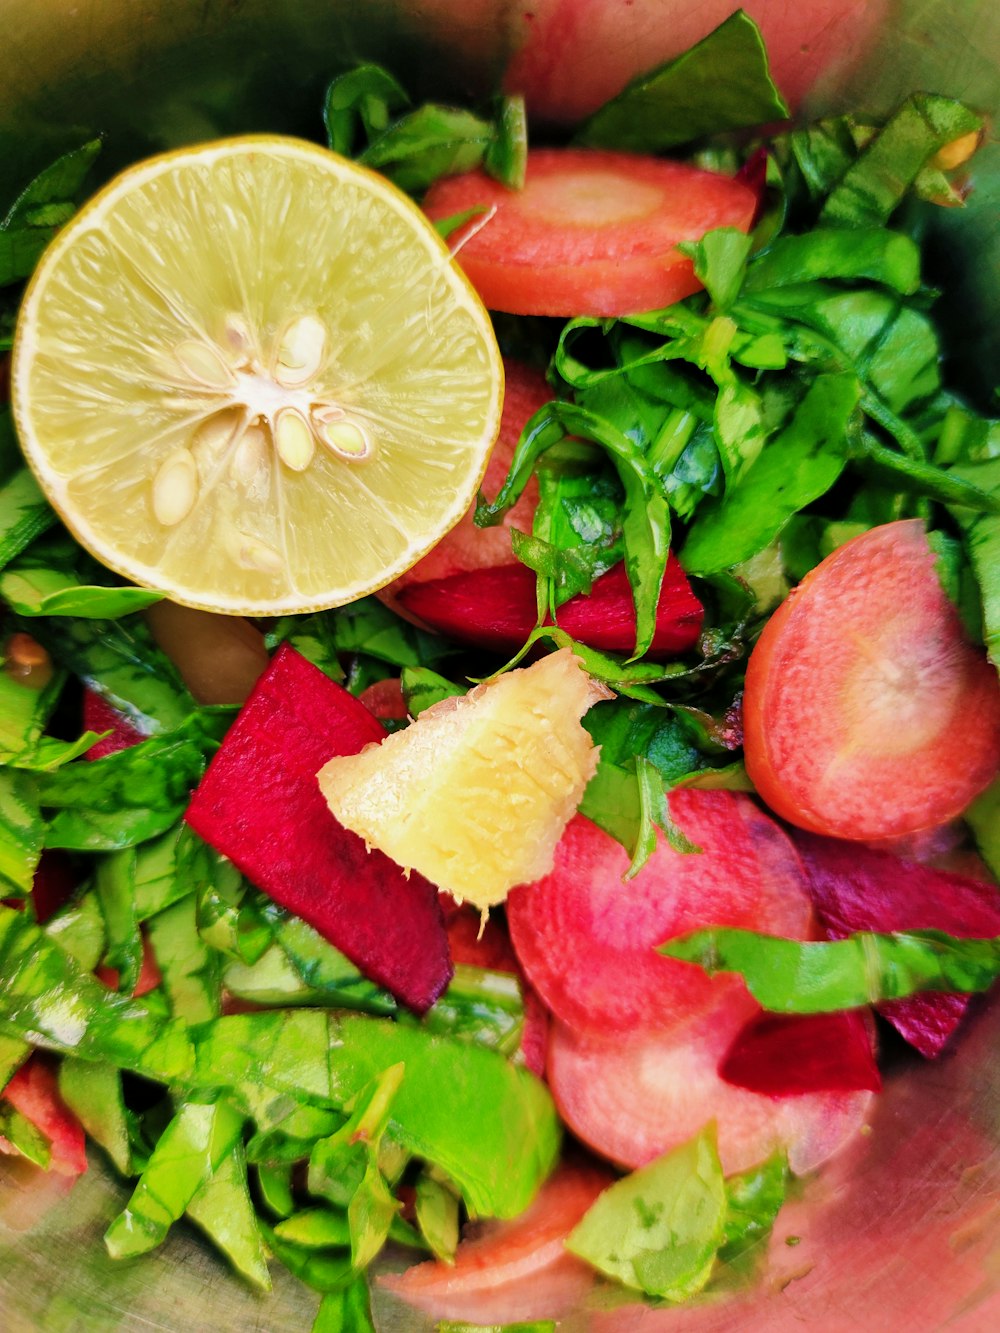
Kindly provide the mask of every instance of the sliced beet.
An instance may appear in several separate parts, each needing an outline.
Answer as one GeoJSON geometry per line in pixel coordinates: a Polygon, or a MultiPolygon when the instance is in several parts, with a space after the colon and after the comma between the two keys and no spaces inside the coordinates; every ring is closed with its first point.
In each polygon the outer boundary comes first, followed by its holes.
{"type": "Polygon", "coordinates": [[[631,1170],[675,1148],[713,1120],[717,1123],[719,1152],[726,1174],[747,1170],[780,1148],[787,1152],[791,1169],[799,1175],[814,1169],[844,1146],[862,1126],[872,1095],[869,1091],[804,1093],[798,1096],[772,1097],[735,1086],[719,1077],[719,1064],[755,1007],[744,999],[734,1003],[732,995],[688,1025],[671,1033],[640,1031],[629,1034],[581,1034],[555,1022],[551,1031],[547,1074],[561,1116],[572,1131],[596,1151],[631,1170]]]}
{"type": "MultiPolygon", "coordinates": [[[[511,650],[521,645],[536,625],[536,581],[534,573],[522,564],[506,564],[487,569],[477,569],[405,587],[398,594],[399,603],[408,613],[443,634],[502,650],[511,650]]],[[[560,607],[555,618],[560,628],[585,645],[605,651],[631,652],[635,645],[636,623],[632,594],[624,564],[619,564],[595,580],[589,595],[577,595],[560,607]]],[[[661,657],[682,654],[696,646],[705,614],[677,560],[671,555],[665,570],[650,653],[661,657]]]]}
{"type": "Polygon", "coordinates": [[[811,1015],[783,1015],[764,1013],[755,1016],[741,1029],[719,1065],[719,1075],[724,1081],[751,1091],[775,1097],[824,1092],[881,1091],[881,1080],[873,1049],[871,1016],[859,1010],[811,1015]]]}
{"type": "Polygon", "coordinates": [[[31,893],[35,916],[39,924],[45,924],[71,897],[77,885],[79,878],[69,857],[62,851],[46,849],[42,854],[34,873],[31,893]]]}
{"type": "Polygon", "coordinates": [[[85,1134],[80,1123],[64,1104],[59,1094],[55,1070],[46,1057],[36,1054],[11,1077],[0,1094],[50,1141],[50,1169],[62,1175],[78,1176],[87,1170],[85,1134]]]}
{"type": "MultiPolygon", "coordinates": [[[[819,922],[827,938],[838,939],[859,931],[940,930],[959,937],[986,938],[1000,935],[1000,889],[988,884],[858,844],[798,832],[794,835],[807,872],[808,887],[819,922]]],[[[971,1000],[968,996],[926,993],[877,1005],[879,1011],[924,1057],[937,1057],[960,1022],[971,1000]]]]}
{"type": "Polygon", "coordinates": [[[280,904],[307,921],[372,979],[419,1013],[428,1009],[446,987],[452,971],[437,890],[418,874],[406,875],[400,867],[335,821],[321,793],[315,775],[331,756],[352,754],[385,736],[384,728],[360,702],[286,644],[279,649],[229,731],[189,804],[186,820],[203,839],[232,860],[247,877],[280,904]]]}
{"type": "Polygon", "coordinates": [[[459,1245],[453,1266],[439,1261],[422,1262],[400,1274],[378,1278],[379,1285],[438,1319],[472,1321],[478,1326],[494,1326],[515,1321],[556,1318],[578,1305],[595,1280],[593,1270],[565,1250],[564,1241],[602,1191],[614,1182],[610,1173],[595,1166],[563,1164],[543,1186],[529,1210],[511,1221],[485,1223],[459,1245]]]}
{"type": "Polygon", "coordinates": [[[662,957],[655,947],[673,936],[707,925],[743,927],[794,938],[809,938],[812,917],[800,862],[787,836],[748,797],[727,792],[680,790],[670,794],[670,808],[677,825],[702,851],[688,854],[672,850],[662,835],[651,858],[634,879],[622,881],[630,858],[617,842],[581,815],[572,820],[557,847],[553,871],[541,881],[514,889],[506,904],[511,937],[522,967],[545,1003],[561,1021],[579,1030],[605,1032],[668,1030],[710,1006],[724,993],[743,992],[742,982],[732,976],[710,978],[698,968],[662,957]]]}
{"type": "Polygon", "coordinates": [[[112,733],[93,745],[85,756],[91,760],[97,760],[137,744],[147,738],[100,695],[85,686],[83,697],[83,724],[85,729],[99,733],[108,732],[112,733]]]}

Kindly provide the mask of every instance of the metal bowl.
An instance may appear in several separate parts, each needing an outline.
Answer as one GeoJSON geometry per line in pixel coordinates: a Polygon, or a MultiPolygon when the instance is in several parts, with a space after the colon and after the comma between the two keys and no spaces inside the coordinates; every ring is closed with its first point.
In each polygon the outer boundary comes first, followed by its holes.
{"type": "MultiPolygon", "coordinates": [[[[389,63],[415,90],[441,96],[488,92],[514,60],[538,114],[571,121],[637,71],[696,39],[733,7],[724,0],[685,5],[656,0],[285,0],[0,0],[3,59],[0,87],[0,199],[8,196],[52,155],[99,131],[107,134],[107,168],[159,149],[230,132],[267,129],[318,135],[321,92],[332,71],[363,57],[389,63]]],[[[806,1185],[781,1214],[757,1284],[688,1309],[655,1312],[632,1306],[580,1312],[560,1327],[609,1333],[792,1329],[983,1333],[1000,1324],[1000,1006],[982,1003],[951,1052],[931,1065],[901,1056],[889,1072],[867,1135],[806,1185]]],[[[0,1325],[11,1333],[131,1330],[297,1330],[311,1326],[317,1298],[276,1267],[274,1295],[258,1297],[183,1225],[153,1259],[112,1265],[100,1238],[127,1193],[94,1153],[90,1170],[73,1189],[5,1163],[0,1181],[0,1325]]],[[[789,91],[808,109],[881,108],[915,87],[958,95],[993,113],[1000,107],[1000,6],[991,0],[816,0],[798,7],[811,14],[815,39],[803,50],[795,8],[777,0],[747,0],[746,7],[781,46],[776,71],[789,91]],[[840,20],[827,24],[815,15],[839,4],[840,20]]],[[[977,158],[976,191],[968,208],[935,217],[931,253],[937,274],[951,284],[943,315],[953,326],[951,377],[985,401],[993,387],[1000,341],[1000,150],[994,142],[977,158]]],[[[378,1299],[375,1314],[383,1331],[428,1328],[415,1313],[378,1299]]]]}

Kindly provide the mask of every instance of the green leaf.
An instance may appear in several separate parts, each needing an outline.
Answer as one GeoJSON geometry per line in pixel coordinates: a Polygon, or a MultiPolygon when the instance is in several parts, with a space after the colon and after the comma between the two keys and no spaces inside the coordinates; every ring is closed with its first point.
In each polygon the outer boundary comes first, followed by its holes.
{"type": "Polygon", "coordinates": [[[736,929],[719,928],[692,932],[660,946],[662,955],[701,966],[710,976],[722,972],[738,972],[760,1005],[771,1012],[804,1014],[840,1011],[900,998],[925,990],[965,994],[987,990],[1000,974],[1000,939],[965,939],[930,930],[879,934],[863,932],[835,942],[803,943],[736,929]]]}
{"type": "Polygon", "coordinates": [[[340,1290],[327,1292],[323,1297],[311,1333],[377,1333],[371,1314],[367,1280],[362,1275],[346,1285],[340,1290]]]}
{"type": "Polygon", "coordinates": [[[459,1238],[459,1200],[457,1195],[433,1170],[425,1169],[418,1178],[415,1190],[415,1207],[417,1224],[435,1257],[443,1263],[453,1264],[459,1238]]]}
{"type": "Polygon", "coordinates": [[[493,127],[489,122],[466,110],[426,102],[392,124],[359,155],[360,162],[379,171],[404,191],[420,193],[442,176],[461,174],[480,166],[493,138],[493,127]]]}
{"type": "Polygon", "coordinates": [[[195,896],[193,892],[150,919],[147,926],[149,942],[163,979],[163,984],[171,1014],[193,1024],[219,1016],[221,1001],[220,959],[218,954],[206,946],[197,929],[195,896]]]}
{"type": "Polygon", "coordinates": [[[748,560],[770,544],[793,514],[826,493],[839,477],[847,459],[849,425],[858,410],[861,388],[853,373],[819,376],[815,379],[787,426],[767,444],[751,469],[738,485],[730,485],[722,499],[702,505],[688,535],[680,558],[687,572],[702,575],[718,572],[748,560]]]}
{"type": "Polygon", "coordinates": [[[293,1212],[274,1226],[275,1234],[285,1241],[307,1248],[350,1248],[350,1228],[346,1213],[341,1210],[317,1207],[293,1212]]]}
{"type": "Polygon", "coordinates": [[[523,996],[515,974],[456,963],[453,978],[444,994],[420,1020],[400,1010],[399,1021],[406,1023],[420,1022],[424,1030],[483,1045],[511,1056],[518,1050],[523,1030],[523,996]]]}
{"type": "MultiPolygon", "coordinates": [[[[56,515],[49,506],[31,472],[22,466],[0,482],[0,570],[33,541],[55,523],[56,515]]],[[[0,231],[0,283],[3,272],[5,234],[0,231]]]]}
{"type": "Polygon", "coordinates": [[[585,123],[577,138],[586,145],[642,152],[661,152],[710,134],[745,128],[785,118],[789,111],[770,76],[765,47],[757,25],[741,10],[733,14],[703,40],[678,57],[636,79],[585,123]],[[719,70],[725,70],[725,78],[720,81],[719,70]]]}
{"type": "Polygon", "coordinates": [[[743,285],[752,241],[751,237],[734,228],[718,228],[708,232],[699,242],[683,243],[680,248],[693,258],[696,275],[702,282],[716,308],[723,311],[727,310],[736,299],[743,285]]]}
{"type": "Polygon", "coordinates": [[[686,1300],[707,1284],[725,1233],[726,1194],[712,1125],[690,1141],[605,1189],[565,1241],[568,1249],[607,1276],[644,1293],[672,1301],[686,1300]]]}
{"type": "Polygon", "coordinates": [[[364,653],[397,668],[427,666],[452,651],[440,637],[420,630],[403,620],[374,597],[367,597],[329,614],[332,623],[334,639],[338,652],[364,653]]]}
{"type": "Polygon", "coordinates": [[[270,1167],[262,1165],[257,1170],[258,1181],[261,1195],[265,1205],[277,1218],[289,1218],[295,1210],[295,1200],[292,1191],[292,1169],[291,1165],[270,1167]]]}
{"type": "Polygon", "coordinates": [[[131,846],[164,833],[179,819],[204,769],[202,748],[184,733],[155,737],[95,762],[79,761],[53,772],[41,773],[36,778],[39,802],[43,809],[55,810],[46,833],[46,846],[93,851],[111,851],[131,846]]]}
{"type": "Polygon", "coordinates": [[[110,1225],[105,1235],[105,1244],[112,1259],[127,1258],[146,1253],[163,1242],[172,1224],[180,1218],[233,1150],[243,1127],[243,1117],[223,1100],[209,1105],[190,1102],[183,1105],[161,1136],[126,1208],[110,1225]]]}
{"type": "Polygon", "coordinates": [[[512,189],[521,189],[524,185],[527,161],[528,141],[527,119],[524,98],[518,94],[499,99],[495,115],[493,135],[485,151],[483,165],[486,172],[512,189]]]}
{"type": "Polygon", "coordinates": [[[0,668],[0,764],[19,764],[23,761],[30,763],[32,755],[36,754],[46,725],[58,702],[66,678],[64,673],[58,671],[43,688],[39,689],[0,668]]]}
{"type": "Polygon", "coordinates": [[[39,808],[35,784],[30,775],[13,769],[0,769],[0,896],[27,895],[31,890],[34,873],[40,859],[44,836],[44,825],[39,808]]]}
{"type": "Polygon", "coordinates": [[[686,854],[697,854],[701,850],[687,838],[672,819],[661,773],[648,757],[637,755],[635,760],[639,797],[639,827],[626,879],[636,876],[657,847],[656,828],[662,830],[673,850],[686,854]]]}
{"type": "Polygon", "coordinates": [[[132,1152],[120,1072],[111,1064],[87,1062],[67,1057],[60,1064],[58,1076],[60,1097],[80,1121],[87,1134],[105,1150],[120,1173],[126,1176],[132,1175],[132,1152]]]}
{"type": "Polygon", "coordinates": [[[45,934],[73,959],[83,972],[93,972],[104,957],[107,943],[107,931],[105,921],[96,890],[92,888],[74,901],[61,908],[44,926],[45,934]]]}
{"type": "Polygon", "coordinates": [[[465,690],[429,668],[417,667],[404,667],[401,676],[401,687],[409,714],[415,718],[428,708],[445,699],[463,695],[465,690]]]}
{"type": "Polygon", "coordinates": [[[995,464],[971,464],[944,469],[899,453],[883,445],[868,432],[856,433],[852,440],[859,466],[877,480],[898,490],[923,496],[941,503],[989,516],[992,524],[1000,511],[1000,487],[988,489],[991,477],[1000,474],[1000,467],[995,464]]]}
{"type": "Polygon", "coordinates": [[[982,120],[959,101],[933,94],[918,92],[907,98],[883,128],[863,150],[848,168],[826,200],[820,215],[821,223],[832,226],[857,227],[884,225],[932,156],[948,143],[982,129],[982,120]]]}
{"type": "Polygon", "coordinates": [[[980,853],[994,874],[1000,878],[1000,779],[998,779],[974,802],[965,813],[965,817],[971,828],[980,853]]]}
{"type": "Polygon", "coordinates": [[[785,1200],[788,1180],[788,1166],[785,1154],[778,1152],[758,1166],[725,1181],[727,1205],[724,1240],[718,1256],[725,1262],[737,1260],[767,1237],[785,1200]]]}
{"type": "Polygon", "coordinates": [[[248,1188],[246,1158],[242,1142],[237,1140],[209,1177],[197,1190],[187,1205],[186,1214],[227,1257],[238,1272],[260,1290],[271,1291],[271,1281],[267,1266],[261,1230],[256,1217],[248,1188]]]}
{"type": "MultiPolygon", "coordinates": [[[[1000,671],[1000,519],[995,514],[973,513],[968,509],[956,508],[955,516],[963,528],[964,542],[979,591],[982,607],[984,641],[991,659],[1000,671]]],[[[1000,459],[994,458],[980,463],[970,463],[950,468],[947,474],[960,481],[974,485],[995,500],[1000,500],[1000,459]]]]}
{"type": "Polygon", "coordinates": [[[920,281],[920,251],[915,242],[906,234],[881,228],[854,228],[849,231],[829,228],[817,228],[804,234],[781,236],[751,261],[744,286],[747,293],[823,279],[858,281],[864,279],[883,284],[905,296],[917,292],[920,281]]]}
{"type": "Polygon", "coordinates": [[[51,1141],[36,1125],[2,1097],[2,1090],[0,1090],[0,1136],[30,1162],[43,1169],[48,1169],[51,1156],[51,1141]]]}
{"type": "Polygon", "coordinates": [[[135,853],[133,849],[124,849],[101,857],[97,864],[95,879],[95,892],[106,926],[106,950],[104,963],[119,972],[118,990],[127,995],[133,994],[142,964],[143,946],[136,915],[134,892],[135,853]]]}
{"type": "Polygon", "coordinates": [[[0,1032],[0,1091],[4,1088],[18,1068],[26,1061],[31,1052],[31,1046],[15,1037],[0,1032]]]}
{"type": "Polygon", "coordinates": [[[93,139],[59,157],[34,178],[20,194],[0,223],[0,230],[6,230],[25,222],[31,213],[41,205],[73,200],[83,188],[91,168],[101,149],[101,139],[93,139]]]}
{"type": "Polygon", "coordinates": [[[108,587],[78,584],[72,576],[56,569],[30,568],[6,569],[0,577],[0,596],[21,616],[72,616],[98,620],[113,619],[138,611],[162,599],[163,594],[153,590],[135,587],[108,587]]]}
{"type": "Polygon", "coordinates": [[[394,114],[409,104],[408,94],[387,70],[377,64],[365,63],[335,78],[328,87],[324,108],[324,118],[330,150],[349,157],[354,153],[359,127],[369,142],[387,129],[394,114]]]}

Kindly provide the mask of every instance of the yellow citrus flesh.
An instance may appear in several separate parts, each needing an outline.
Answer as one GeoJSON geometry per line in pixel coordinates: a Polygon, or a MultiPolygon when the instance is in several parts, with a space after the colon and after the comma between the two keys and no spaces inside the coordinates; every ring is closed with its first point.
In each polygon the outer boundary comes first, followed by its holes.
{"type": "Polygon", "coordinates": [[[231,613],[268,614],[340,605],[373,590],[402,573],[462,517],[474,497],[499,425],[504,376],[489,317],[434,230],[411,201],[375,174],[305,141],[264,136],[226,140],[153,158],[125,172],[88,203],[48,249],[27,291],[16,334],[11,380],[15,419],[25,452],[49,498],[79,541],[107,565],[188,605],[231,613]]]}
{"type": "Polygon", "coordinates": [[[352,756],[333,758],[318,774],[321,788],[337,820],[408,869],[414,869],[458,899],[484,908],[503,902],[512,886],[541,878],[552,869],[554,849],[596,768],[598,749],[579,720],[594,703],[609,696],[604,687],[591,681],[569,649],[560,650],[526,669],[513,671],[456,699],[447,699],[424,712],[411,726],[352,756]]]}

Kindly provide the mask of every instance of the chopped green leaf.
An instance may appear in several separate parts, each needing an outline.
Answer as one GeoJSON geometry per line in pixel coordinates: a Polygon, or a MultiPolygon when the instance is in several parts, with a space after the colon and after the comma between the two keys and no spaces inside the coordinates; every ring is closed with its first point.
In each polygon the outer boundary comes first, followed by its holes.
{"type": "Polygon", "coordinates": [[[325,99],[324,118],[330,150],[345,156],[350,156],[354,153],[359,126],[369,141],[383,133],[388,127],[394,114],[409,104],[409,97],[392,75],[380,65],[364,63],[334,79],[329,86],[325,99]]]}
{"type": "Polygon", "coordinates": [[[261,1230],[249,1194],[245,1153],[242,1142],[237,1140],[212,1173],[200,1186],[187,1204],[186,1214],[229,1259],[237,1270],[255,1286],[264,1291],[271,1291],[271,1281],[267,1266],[261,1230]]]}
{"type": "Polygon", "coordinates": [[[106,1151],[119,1172],[126,1176],[132,1174],[132,1152],[120,1072],[109,1063],[92,1063],[67,1057],[59,1064],[58,1085],[61,1098],[80,1121],[88,1135],[106,1151]]]}
{"type": "Polygon", "coordinates": [[[41,855],[44,837],[44,825],[39,807],[35,783],[29,774],[13,769],[0,769],[0,892],[4,896],[21,896],[30,892],[35,871],[41,855]]]}
{"type": "Polygon", "coordinates": [[[739,1175],[728,1178],[725,1182],[727,1205],[724,1240],[718,1256],[723,1262],[731,1262],[738,1259],[770,1234],[776,1217],[785,1200],[788,1178],[788,1166],[784,1153],[777,1153],[763,1163],[739,1175]]]}
{"type": "Polygon", "coordinates": [[[2,1091],[0,1091],[0,1137],[30,1162],[44,1169],[49,1167],[51,1152],[50,1140],[46,1136],[35,1124],[2,1098],[2,1091]]]}
{"type": "Polygon", "coordinates": [[[137,611],[162,599],[163,594],[153,590],[129,586],[111,587],[79,585],[73,576],[59,570],[23,567],[15,569],[8,568],[0,577],[0,597],[7,601],[14,611],[23,616],[71,616],[99,620],[114,619],[137,611]]]}
{"type": "Polygon", "coordinates": [[[492,124],[467,110],[425,103],[392,124],[360,154],[358,161],[379,171],[403,190],[420,193],[440,177],[464,173],[481,165],[494,136],[492,124]]]}
{"type": "Polygon", "coordinates": [[[442,1262],[450,1264],[454,1262],[459,1236],[459,1197],[433,1169],[425,1169],[418,1178],[415,1191],[415,1205],[417,1224],[435,1257],[442,1262]]]}
{"type": "Polygon", "coordinates": [[[221,980],[218,954],[207,946],[197,930],[195,895],[189,895],[148,920],[149,943],[162,976],[164,989],[171,1014],[193,1024],[219,1016],[221,1000],[221,980]]]}

